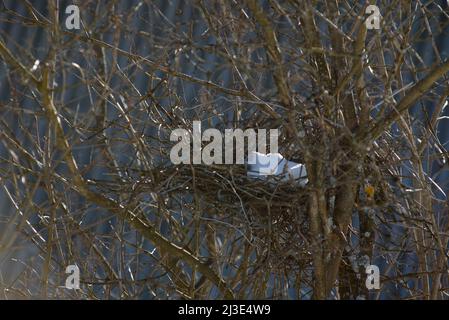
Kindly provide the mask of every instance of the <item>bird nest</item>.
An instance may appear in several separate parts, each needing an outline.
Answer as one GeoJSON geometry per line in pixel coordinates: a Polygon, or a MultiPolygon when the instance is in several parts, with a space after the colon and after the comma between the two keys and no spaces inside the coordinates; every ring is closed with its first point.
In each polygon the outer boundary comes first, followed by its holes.
{"type": "Polygon", "coordinates": [[[182,198],[186,200],[185,209],[194,211],[199,201],[201,209],[201,218],[213,223],[218,227],[232,228],[239,231],[244,238],[256,248],[257,253],[265,257],[268,263],[282,266],[282,268],[297,268],[306,261],[305,256],[310,256],[306,250],[306,236],[308,232],[307,211],[307,200],[308,188],[300,186],[296,182],[279,181],[281,179],[273,176],[266,179],[257,179],[247,176],[247,168],[243,165],[180,165],[158,171],[157,179],[159,180],[157,188],[159,194],[163,194],[166,199],[172,200],[182,194],[182,198]]]}

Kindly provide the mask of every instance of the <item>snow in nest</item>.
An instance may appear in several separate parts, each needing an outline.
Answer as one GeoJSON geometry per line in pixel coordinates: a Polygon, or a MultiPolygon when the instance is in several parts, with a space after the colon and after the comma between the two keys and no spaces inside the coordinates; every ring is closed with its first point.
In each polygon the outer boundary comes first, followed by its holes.
{"type": "Polygon", "coordinates": [[[275,176],[280,178],[280,181],[293,181],[300,186],[305,186],[308,181],[306,168],[304,164],[286,160],[280,153],[271,153],[265,154],[257,152],[253,152],[249,154],[248,161],[248,170],[247,175],[254,178],[265,179],[269,176],[275,176]]]}

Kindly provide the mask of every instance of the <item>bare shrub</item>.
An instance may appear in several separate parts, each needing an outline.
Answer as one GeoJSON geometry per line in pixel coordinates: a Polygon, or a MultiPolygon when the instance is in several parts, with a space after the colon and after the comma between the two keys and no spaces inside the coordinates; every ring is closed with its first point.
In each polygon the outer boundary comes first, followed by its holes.
{"type": "Polygon", "coordinates": [[[0,81],[3,94],[0,101],[0,177],[4,207],[0,222],[0,284],[2,298],[76,298],[85,299],[182,298],[357,299],[447,299],[448,292],[447,139],[439,132],[445,128],[449,63],[444,46],[448,28],[447,1],[377,1],[382,15],[379,30],[366,30],[365,1],[184,1],[177,5],[169,1],[79,1],[81,30],[66,30],[65,2],[48,1],[48,6],[5,0],[0,17],[0,81]],[[177,128],[191,129],[194,120],[201,120],[203,128],[280,129],[279,151],[290,160],[306,164],[309,183],[304,187],[286,182],[250,179],[244,165],[173,165],[170,161],[170,133],[177,128]],[[80,267],[81,283],[79,291],[64,289],[66,266],[73,264],[80,267]],[[365,266],[374,264],[381,268],[381,289],[367,291],[365,266]]]}

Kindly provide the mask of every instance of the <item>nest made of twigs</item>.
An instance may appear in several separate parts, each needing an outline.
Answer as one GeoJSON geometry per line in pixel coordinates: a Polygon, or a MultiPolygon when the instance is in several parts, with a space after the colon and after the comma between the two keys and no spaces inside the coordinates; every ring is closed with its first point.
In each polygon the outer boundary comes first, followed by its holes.
{"type": "Polygon", "coordinates": [[[245,165],[180,165],[158,171],[158,182],[155,189],[169,199],[174,195],[184,194],[185,198],[190,198],[194,201],[201,201],[201,215],[206,218],[224,222],[242,231],[247,239],[255,246],[260,254],[266,256],[273,263],[282,263],[284,267],[299,268],[300,262],[305,263],[304,255],[309,255],[305,250],[307,240],[305,236],[308,232],[307,213],[307,200],[308,188],[300,186],[293,181],[282,181],[277,177],[270,177],[266,179],[256,179],[248,177],[245,165]]]}

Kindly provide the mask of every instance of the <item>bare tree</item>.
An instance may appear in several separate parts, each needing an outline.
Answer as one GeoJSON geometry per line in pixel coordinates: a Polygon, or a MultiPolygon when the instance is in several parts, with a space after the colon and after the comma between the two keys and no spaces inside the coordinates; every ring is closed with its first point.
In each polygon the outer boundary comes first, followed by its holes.
{"type": "Polygon", "coordinates": [[[67,30],[67,3],[56,0],[40,5],[25,1],[3,1],[0,16],[0,82],[3,93],[0,100],[0,179],[6,210],[0,217],[0,284],[2,298],[21,297],[100,299],[171,298],[318,299],[447,299],[449,293],[448,264],[447,139],[439,131],[445,128],[449,66],[447,45],[448,9],[447,1],[313,1],[309,0],[181,1],[74,1],[80,11],[80,30],[67,30]],[[248,178],[244,164],[172,164],[170,134],[179,127],[191,131],[193,121],[202,120],[202,128],[280,129],[279,151],[288,159],[305,164],[309,178],[306,187],[273,178],[271,182],[248,178]],[[81,284],[79,290],[64,289],[66,266],[75,264],[80,268],[81,284]],[[376,265],[381,269],[380,289],[370,291],[366,286],[365,266],[376,265]],[[368,9],[370,4],[380,9],[380,17],[368,9]],[[374,17],[379,19],[379,28],[372,29],[374,17]]]}

